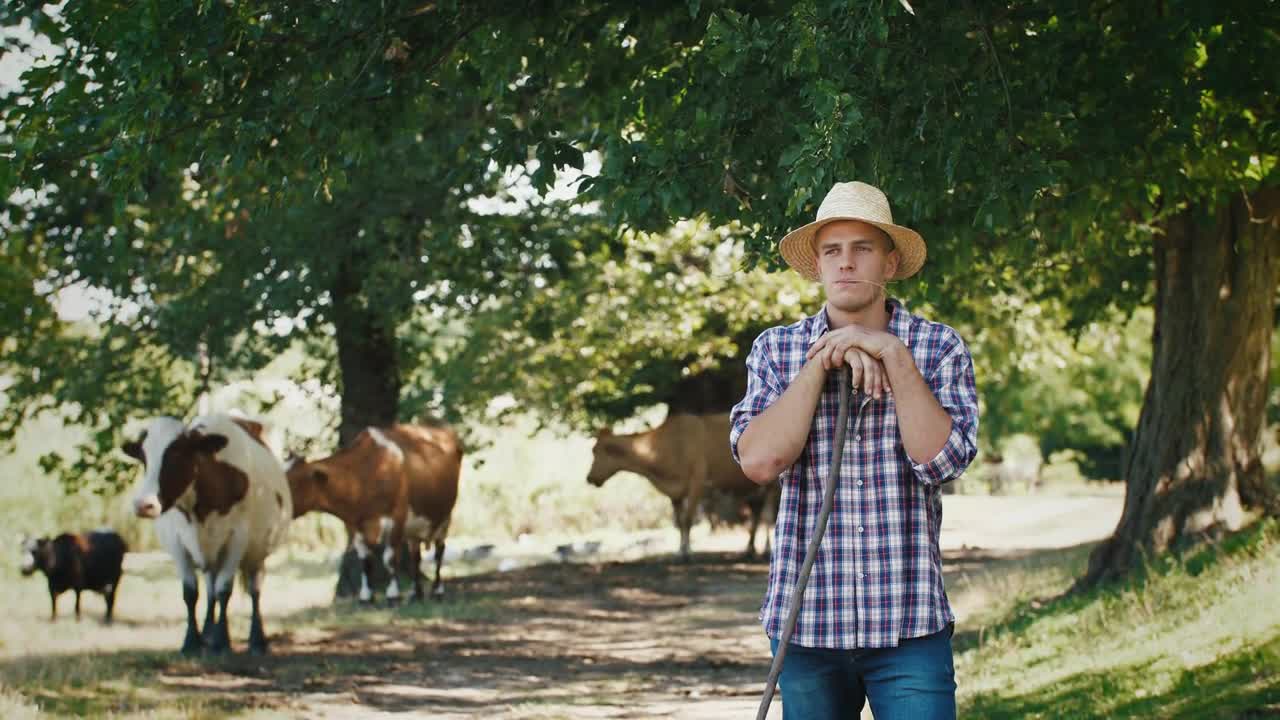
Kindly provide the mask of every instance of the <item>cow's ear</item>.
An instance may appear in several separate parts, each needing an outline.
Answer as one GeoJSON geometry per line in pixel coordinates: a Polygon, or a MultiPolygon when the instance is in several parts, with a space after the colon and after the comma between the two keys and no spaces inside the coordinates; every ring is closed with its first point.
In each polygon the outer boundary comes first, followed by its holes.
{"type": "Polygon", "coordinates": [[[141,462],[145,462],[145,456],[140,442],[136,441],[130,441],[125,443],[121,447],[122,451],[129,456],[141,462]]]}
{"type": "Polygon", "coordinates": [[[319,484],[323,484],[327,482],[328,476],[324,470],[320,469],[314,469],[312,472],[312,477],[315,482],[319,484]]]}
{"type": "Polygon", "coordinates": [[[235,421],[239,424],[251,435],[258,438],[262,437],[264,429],[264,424],[255,421],[242,418],[240,418],[235,421]]]}
{"type": "Polygon", "coordinates": [[[210,434],[208,435],[197,435],[194,439],[194,446],[197,451],[211,455],[216,453],[227,446],[228,440],[226,436],[219,434],[210,434]]]}

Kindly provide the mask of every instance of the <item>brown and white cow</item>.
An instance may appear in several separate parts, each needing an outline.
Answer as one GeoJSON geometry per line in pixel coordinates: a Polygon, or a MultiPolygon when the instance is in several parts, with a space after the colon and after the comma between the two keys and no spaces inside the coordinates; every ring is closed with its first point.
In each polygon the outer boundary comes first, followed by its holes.
{"type": "Polygon", "coordinates": [[[637,434],[617,435],[606,429],[599,433],[593,450],[593,463],[587,481],[598,487],[619,471],[630,471],[646,477],[658,490],[672,500],[675,525],[680,533],[680,551],[682,559],[688,560],[690,549],[689,533],[700,503],[708,489],[736,496],[751,506],[752,516],[747,555],[754,556],[756,530],[765,515],[766,553],[769,545],[769,531],[776,511],[778,488],[758,485],[746,477],[733,459],[728,446],[729,419],[727,414],[700,415],[677,414],[669,416],[658,428],[637,434]]]}
{"type": "Polygon", "coordinates": [[[422,599],[421,544],[434,545],[436,572],[431,594],[438,597],[443,594],[441,571],[450,519],[457,497],[463,450],[457,435],[450,427],[399,424],[381,428],[370,427],[360,432],[349,445],[330,456],[315,461],[296,460],[289,465],[287,475],[294,502],[295,517],[316,510],[334,515],[345,523],[364,568],[359,598],[363,603],[372,600],[370,580],[372,545],[383,545],[383,561],[393,573],[385,594],[388,602],[398,601],[400,591],[394,568],[400,567],[399,554],[403,541],[408,539],[414,576],[413,599],[422,599]]]}
{"type": "Polygon", "coordinates": [[[292,501],[282,465],[261,439],[261,425],[225,414],[209,414],[186,424],[172,416],[151,420],[139,441],[128,443],[121,449],[144,464],[144,474],[133,497],[134,510],[139,517],[153,518],[158,539],[173,558],[179,570],[187,612],[187,632],[181,651],[187,655],[201,652],[202,639],[194,614],[199,595],[197,571],[205,572],[208,606],[203,632],[204,645],[214,654],[231,650],[226,611],[237,569],[253,604],[248,650],[259,655],[267,651],[259,603],[267,556],[283,541],[293,514],[292,501]],[[215,623],[215,599],[222,610],[215,623]]]}

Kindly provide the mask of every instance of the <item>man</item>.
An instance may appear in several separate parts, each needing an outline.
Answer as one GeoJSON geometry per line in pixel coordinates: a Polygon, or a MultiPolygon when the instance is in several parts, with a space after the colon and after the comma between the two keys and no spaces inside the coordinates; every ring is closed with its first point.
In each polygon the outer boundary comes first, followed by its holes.
{"type": "Polygon", "coordinates": [[[941,485],[959,476],[976,455],[978,411],[971,356],[954,329],[910,314],[900,301],[887,297],[885,283],[913,276],[923,264],[927,248],[919,233],[893,223],[887,197],[875,187],[854,181],[835,185],[819,207],[816,221],[787,234],[778,246],[789,267],[823,285],[827,302],[819,312],[792,325],[767,329],[755,342],[747,360],[748,389],[731,414],[730,445],[745,473],[757,483],[782,482],[782,497],[761,620],[775,653],[806,549],[815,527],[837,432],[847,433],[834,504],[784,661],[780,679],[785,719],[858,718],[867,698],[877,720],[955,717],[955,688],[951,644],[954,617],[945,594],[938,541],[941,523],[941,485]],[[839,402],[836,369],[853,372],[848,428],[835,428],[839,402]]]}

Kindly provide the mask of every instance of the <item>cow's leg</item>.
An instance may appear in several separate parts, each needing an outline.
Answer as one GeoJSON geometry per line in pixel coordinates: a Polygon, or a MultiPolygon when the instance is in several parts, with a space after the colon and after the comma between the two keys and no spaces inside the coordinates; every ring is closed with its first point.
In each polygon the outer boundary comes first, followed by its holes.
{"type": "Polygon", "coordinates": [[[188,523],[178,526],[166,521],[166,516],[162,516],[157,522],[157,534],[161,543],[174,561],[183,590],[183,597],[187,612],[187,627],[181,651],[184,656],[200,655],[202,648],[202,636],[196,621],[196,610],[199,597],[199,589],[197,568],[204,568],[204,560],[192,527],[188,523]]]}
{"type": "Polygon", "coordinates": [[[75,600],[74,609],[76,621],[79,622],[81,618],[81,590],[77,588],[74,590],[75,594],[75,600]]]}
{"type": "Polygon", "coordinates": [[[196,609],[199,595],[198,576],[190,556],[180,548],[171,552],[177,566],[183,589],[183,597],[187,612],[187,628],[181,652],[185,656],[191,656],[200,654],[202,647],[202,638],[196,622],[196,609]]]}
{"type": "Polygon", "coordinates": [[[104,624],[109,625],[113,623],[113,610],[117,584],[118,584],[118,577],[117,580],[105,585],[103,593],[106,606],[106,612],[104,618],[104,624]]]}
{"type": "Polygon", "coordinates": [[[240,528],[233,534],[221,557],[214,581],[209,591],[216,596],[219,607],[219,617],[214,626],[213,636],[209,641],[209,650],[215,654],[223,654],[231,651],[229,631],[228,607],[233,588],[235,575],[242,559],[248,543],[248,528],[240,528]]]}
{"type": "Polygon", "coordinates": [[[421,570],[422,552],[422,543],[421,539],[415,536],[408,539],[409,545],[409,557],[413,572],[413,590],[410,598],[411,602],[419,602],[425,600],[425,591],[423,585],[423,574],[421,570]]]}
{"type": "Polygon", "coordinates": [[[228,619],[228,606],[232,591],[232,583],[228,583],[217,592],[217,600],[220,610],[218,619],[214,626],[212,637],[209,642],[209,649],[211,653],[220,655],[230,652],[229,626],[228,619]]]}
{"type": "Polygon", "coordinates": [[[388,571],[389,577],[385,595],[386,602],[390,607],[398,604],[400,599],[399,580],[399,571],[401,542],[387,542],[383,547],[382,558],[383,562],[388,571]]]}
{"type": "Polygon", "coordinates": [[[50,623],[56,621],[57,613],[57,597],[58,593],[50,586],[49,590],[51,605],[50,623]]]}
{"type": "Polygon", "coordinates": [[[249,652],[254,655],[265,655],[268,651],[268,646],[262,623],[260,608],[260,593],[264,572],[262,568],[254,570],[245,569],[242,573],[242,579],[251,600],[252,608],[251,628],[248,641],[249,645],[249,652]]]}
{"type": "Polygon", "coordinates": [[[691,517],[692,513],[688,512],[689,498],[672,498],[674,521],[680,535],[680,562],[688,562],[690,558],[690,539],[691,517]]]}
{"type": "Polygon", "coordinates": [[[216,569],[210,568],[205,573],[205,587],[207,595],[206,602],[206,611],[203,626],[204,640],[211,643],[217,634],[212,631],[216,626],[217,595],[215,591],[217,574],[216,569]]]}
{"type": "Polygon", "coordinates": [[[231,651],[229,631],[228,607],[234,584],[234,571],[228,572],[224,569],[215,574],[211,573],[214,579],[209,585],[209,590],[211,601],[216,599],[218,610],[217,618],[213,625],[213,632],[208,631],[210,625],[206,624],[205,632],[208,640],[208,648],[212,654],[225,654],[231,651]]]}
{"type": "Polygon", "coordinates": [[[361,564],[361,586],[358,597],[361,603],[368,603],[372,598],[372,593],[370,585],[370,578],[372,558],[372,552],[365,538],[363,529],[358,529],[353,536],[353,545],[361,564]]]}
{"type": "MultiPolygon", "coordinates": [[[[187,628],[181,652],[185,656],[192,656],[200,654],[202,647],[201,636],[196,623],[196,609],[199,593],[197,580],[193,574],[189,580],[183,579],[183,596],[187,611],[187,628]]],[[[206,632],[209,626],[205,625],[206,632]]]]}
{"type": "Polygon", "coordinates": [[[433,585],[432,594],[435,599],[442,599],[444,595],[444,588],[442,580],[442,565],[445,554],[446,543],[445,538],[443,529],[435,544],[435,577],[433,585]]]}
{"type": "Polygon", "coordinates": [[[383,548],[381,558],[388,575],[388,582],[385,592],[385,598],[388,605],[393,607],[400,602],[399,570],[404,539],[404,522],[397,523],[392,517],[382,517],[378,542],[383,548]]]}

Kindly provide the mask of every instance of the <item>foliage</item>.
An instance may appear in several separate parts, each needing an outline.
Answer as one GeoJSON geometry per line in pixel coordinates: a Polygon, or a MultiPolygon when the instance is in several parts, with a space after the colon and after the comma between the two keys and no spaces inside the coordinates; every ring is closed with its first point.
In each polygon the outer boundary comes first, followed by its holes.
{"type": "Polygon", "coordinates": [[[501,417],[531,413],[554,425],[591,431],[635,414],[638,409],[668,401],[681,381],[713,373],[742,374],[745,355],[756,335],[771,325],[790,323],[815,309],[819,288],[793,274],[741,273],[742,246],[732,228],[713,229],[700,222],[683,222],[667,233],[629,232],[616,244],[589,253],[580,251],[567,265],[564,280],[532,292],[526,300],[501,303],[455,319],[466,330],[451,344],[435,344],[442,361],[434,370],[444,392],[458,407],[501,417]]]}
{"type": "Polygon", "coordinates": [[[886,189],[900,217],[918,227],[930,243],[930,259],[919,282],[921,299],[965,310],[959,300],[1025,287],[1035,298],[1060,297],[1078,327],[1113,304],[1126,309],[1148,298],[1150,239],[1160,219],[1190,201],[1215,201],[1279,183],[1277,101],[1268,59],[1277,48],[1277,8],[1268,3],[1172,3],[1157,9],[1085,0],[1034,6],[984,2],[911,13],[895,0],[861,3],[811,1],[715,9],[700,47],[644,79],[632,95],[628,121],[608,142],[602,174],[592,187],[613,218],[647,228],[696,211],[749,228],[751,257],[777,262],[771,247],[785,231],[810,220],[821,197],[835,180],[860,178],[886,189]]]}
{"type": "MultiPolygon", "coordinates": [[[[738,354],[755,324],[772,319],[736,291],[742,286],[657,271],[684,264],[643,257],[677,218],[698,218],[712,258],[728,233],[744,241],[746,265],[773,263],[772,245],[783,232],[808,220],[834,179],[864,178],[886,188],[900,217],[930,240],[931,262],[901,293],[912,307],[934,311],[994,354],[987,401],[992,434],[1045,403],[1068,408],[1040,416],[1041,430],[1051,443],[1112,443],[1131,413],[1132,390],[1114,390],[1134,375],[1127,364],[1102,379],[1082,370],[1026,383],[1029,339],[1012,338],[1019,307],[1039,307],[1081,336],[1081,369],[1097,325],[1150,299],[1150,242],[1162,219],[1186,205],[1276,185],[1276,102],[1268,59],[1277,53],[1275,4],[1178,2],[1154,10],[1082,0],[1052,6],[976,3],[913,14],[900,2],[20,3],[0,7],[0,26],[20,25],[50,40],[56,52],[24,72],[21,87],[0,99],[0,368],[7,375],[1,436],[49,408],[68,407],[90,429],[87,455],[60,473],[73,484],[113,484],[122,470],[107,460],[126,418],[186,410],[203,389],[241,378],[292,345],[304,342],[315,361],[298,370],[338,388],[334,320],[340,309],[362,312],[372,329],[405,339],[396,348],[407,387],[402,417],[445,411],[470,415],[509,392],[515,407],[542,411],[579,429],[617,418],[663,396],[673,376],[711,368],[738,354]],[[592,206],[547,200],[539,194],[514,213],[493,212],[512,185],[551,187],[558,171],[582,169],[593,151],[600,170],[581,180],[592,206]],[[55,300],[68,287],[99,287],[111,294],[91,328],[72,325],[56,313],[55,300]],[[644,341],[621,345],[610,341],[644,312],[644,341]],[[1078,387],[1103,386],[1095,413],[1080,413],[1078,387]],[[653,275],[608,276],[608,262],[653,266],[653,275]],[[1045,416],[1082,422],[1043,428],[1045,416]]],[[[11,50],[30,45],[21,37],[5,40],[11,50]]]]}
{"type": "Polygon", "coordinates": [[[983,411],[980,429],[986,447],[998,448],[1002,440],[1016,433],[1028,433],[1039,439],[1041,456],[1047,458],[1058,450],[1073,449],[1084,452],[1084,474],[1094,478],[1122,479],[1119,459],[1137,422],[1150,370],[1152,313],[1144,308],[1128,318],[1115,316],[1091,322],[1074,335],[1063,330],[1064,315],[1059,304],[1051,302],[1033,303],[1013,295],[993,296],[989,311],[996,317],[977,328],[970,342],[973,353],[984,360],[978,377],[983,411]]]}
{"type": "MultiPolygon", "coordinates": [[[[20,86],[0,99],[0,224],[6,264],[0,280],[0,364],[12,380],[0,424],[6,436],[46,408],[74,403],[81,423],[98,429],[79,464],[62,475],[77,482],[112,483],[105,461],[127,417],[189,409],[200,391],[251,372],[300,338],[312,344],[323,362],[315,371],[324,383],[341,382],[334,360],[334,321],[359,317],[358,332],[385,335],[407,319],[412,307],[476,308],[488,298],[516,296],[603,236],[575,232],[566,203],[538,203],[516,217],[484,209],[519,177],[546,191],[558,170],[582,166],[582,152],[568,142],[622,85],[610,80],[632,57],[622,41],[627,26],[650,11],[573,3],[485,4],[400,2],[339,4],[321,9],[297,3],[85,3],[57,7],[20,3],[0,8],[0,26],[24,26],[51,43],[55,51],[23,72],[20,86]],[[54,310],[59,291],[75,286],[106,290],[113,302],[94,319],[102,330],[92,338],[79,335],[54,310]]],[[[18,34],[5,39],[9,50],[28,51],[32,43],[18,34]]],[[[666,24],[652,23],[648,32],[675,32],[666,24]]]]}

